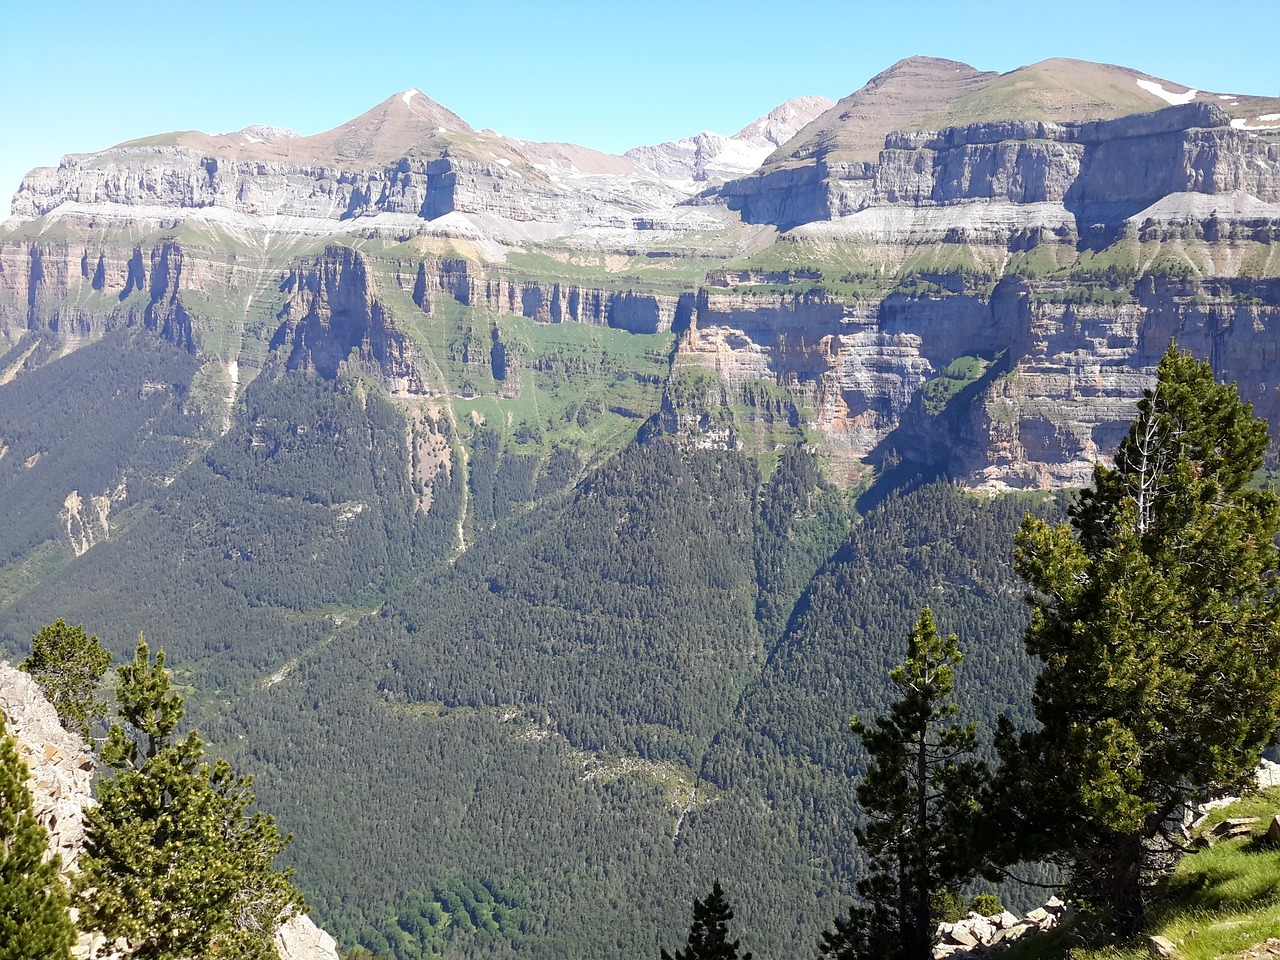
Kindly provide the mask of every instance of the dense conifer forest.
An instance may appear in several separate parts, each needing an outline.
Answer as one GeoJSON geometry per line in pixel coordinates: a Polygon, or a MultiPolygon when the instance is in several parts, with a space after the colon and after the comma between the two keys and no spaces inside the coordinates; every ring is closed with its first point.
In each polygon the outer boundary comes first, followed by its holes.
{"type": "Polygon", "coordinates": [[[888,499],[861,517],[848,494],[825,485],[812,455],[797,447],[765,462],[734,452],[688,449],[655,430],[592,467],[570,449],[534,452],[510,435],[480,424],[435,424],[469,465],[433,476],[431,510],[418,509],[404,411],[359,380],[265,373],[252,383],[225,434],[201,413],[187,355],[147,341],[145,373],[109,371],[135,344],[114,335],[72,356],[85,362],[69,386],[61,363],[18,381],[23,402],[4,404],[5,482],[23,489],[97,491],[107,482],[74,437],[76,407],[106,404],[121,389],[150,402],[121,416],[119,444],[146,469],[114,516],[110,539],[71,557],[35,508],[26,527],[11,524],[0,631],[15,654],[54,616],[87,626],[121,659],[141,632],[162,649],[211,748],[254,777],[258,800],[295,839],[285,855],[318,920],[348,946],[396,957],[655,955],[661,945],[681,942],[689,902],[723,877],[744,941],[760,956],[785,956],[817,938],[849,901],[858,869],[854,781],[866,763],[847,720],[884,708],[887,673],[924,605],[969,653],[955,685],[965,719],[1026,718],[1032,674],[1020,642],[1028,617],[1010,559],[1014,532],[1026,511],[1057,515],[1053,497],[975,497],[940,481],[888,499]],[[29,457],[18,420],[51,417],[39,435],[69,438],[37,463],[41,485],[15,468],[29,457]]]}

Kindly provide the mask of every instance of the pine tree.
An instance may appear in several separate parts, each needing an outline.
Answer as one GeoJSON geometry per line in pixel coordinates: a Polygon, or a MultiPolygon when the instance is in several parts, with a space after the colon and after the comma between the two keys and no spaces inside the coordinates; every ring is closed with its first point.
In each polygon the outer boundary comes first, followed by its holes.
{"type": "Polygon", "coordinates": [[[866,823],[855,833],[870,862],[869,873],[856,884],[864,903],[851,908],[848,918],[836,922],[835,930],[824,935],[821,955],[846,960],[898,957],[908,960],[925,960],[931,955],[935,894],[955,888],[975,872],[966,851],[984,765],[971,757],[976,742],[976,726],[954,723],[957,708],[951,700],[955,667],[963,658],[954,635],[939,636],[931,609],[925,608],[909,638],[906,660],[889,675],[902,694],[886,715],[865,724],[855,717],[850,724],[870,755],[867,771],[856,792],[866,823]]]}
{"type": "Polygon", "coordinates": [[[97,636],[88,636],[82,625],[72,629],[60,618],[52,624],[46,626],[33,638],[31,654],[20,664],[20,669],[32,675],[45,696],[56,709],[63,727],[87,740],[90,736],[90,721],[106,716],[106,704],[95,694],[110,662],[110,654],[101,645],[97,636]]]}
{"type": "Polygon", "coordinates": [[[711,893],[704,899],[695,899],[693,905],[693,918],[686,946],[683,950],[677,950],[674,957],[664,949],[660,950],[662,960],[752,960],[750,951],[739,956],[739,940],[729,941],[728,925],[735,915],[724,897],[720,882],[715,880],[711,893]]]}
{"type": "Polygon", "coordinates": [[[3,714],[0,712],[0,960],[56,960],[69,957],[69,951],[75,940],[75,929],[69,914],[69,893],[58,873],[58,864],[48,856],[47,834],[35,817],[32,798],[26,784],[29,771],[18,755],[14,739],[6,734],[3,714]]]}
{"type": "Polygon", "coordinates": [[[1210,790],[1240,781],[1253,769],[1280,721],[1280,608],[1273,582],[1279,565],[1280,500],[1247,485],[1262,463],[1268,429],[1231,386],[1217,384],[1209,366],[1170,346],[1111,467],[1100,465],[1065,525],[1026,519],[1017,538],[1016,567],[1032,589],[1033,619],[1025,640],[1028,651],[1043,662],[1033,701],[1041,729],[1016,735],[1006,722],[997,737],[1003,765],[991,803],[1010,840],[1000,860],[1054,858],[1068,869],[1076,892],[1096,905],[1117,934],[1137,932],[1144,919],[1144,893],[1177,841],[1168,828],[1186,806],[1210,790]]]}
{"type": "Polygon", "coordinates": [[[290,883],[290,873],[275,871],[273,861],[289,840],[280,835],[271,816],[249,810],[254,801],[250,778],[237,775],[225,761],[206,762],[203,743],[195,731],[178,740],[176,731],[183,714],[182,697],[171,690],[162,650],[152,663],[146,642],[140,638],[133,661],[119,668],[118,700],[123,721],[112,724],[101,758],[115,773],[99,785],[99,804],[87,812],[86,843],[74,889],[84,929],[103,931],[109,938],[128,937],[137,960],[174,960],[215,955],[238,960],[267,960],[274,957],[273,936],[280,920],[303,909],[302,897],[290,883]]]}

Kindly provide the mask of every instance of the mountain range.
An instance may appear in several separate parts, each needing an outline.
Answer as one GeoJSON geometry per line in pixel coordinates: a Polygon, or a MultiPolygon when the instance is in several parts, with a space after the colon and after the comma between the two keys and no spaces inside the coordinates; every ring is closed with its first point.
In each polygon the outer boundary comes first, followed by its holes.
{"type": "Polygon", "coordinates": [[[969,717],[1026,719],[1031,670],[1020,648],[1026,614],[1008,557],[1023,512],[1060,510],[1055,489],[1081,485],[1122,436],[1170,338],[1213,363],[1272,423],[1280,422],[1276,325],[1280,320],[1280,100],[1199,90],[1116,66],[1053,59],[999,75],[946,59],[909,58],[840,101],[792,99],[731,136],[705,133],[616,155],[478,130],[416,89],[396,94],[354,120],[314,137],[256,125],[231,134],[168,133],[65,159],[24,177],[0,237],[0,644],[17,655],[43,622],[82,622],[122,656],[140,631],[162,648],[213,746],[256,777],[258,797],[297,838],[290,855],[319,922],[344,944],[394,956],[645,956],[679,940],[688,903],[721,876],[757,955],[802,952],[846,905],[858,870],[851,780],[865,763],[847,732],[848,717],[884,708],[884,679],[925,603],[971,652],[959,696],[969,717]]]}
{"type": "MultiPolygon", "coordinates": [[[[293,271],[324,273],[378,310],[349,320],[333,351],[389,336],[405,364],[362,361],[389,385],[426,386],[433,360],[411,327],[443,297],[465,312],[569,320],[679,336],[672,368],[713,371],[732,407],[754,383],[782,391],[844,476],[857,477],[892,449],[976,486],[1007,488],[1078,482],[1114,440],[1122,416],[1170,336],[1222,355],[1222,368],[1270,415],[1273,393],[1251,386],[1267,379],[1251,332],[1272,322],[1275,224],[1280,213],[1280,100],[1200,91],[1118,67],[1055,59],[999,75],[943,59],[913,58],[895,65],[834,106],[818,98],[793,99],[730,138],[708,134],[612,156],[575,146],[518,141],[472,127],[415,89],[396,95],[349,123],[310,138],[260,126],[221,136],[179,132],[127,143],[28,174],[13,200],[14,217],[0,232],[0,333],[12,344],[26,334],[75,326],[86,337],[141,318],[248,380],[293,327],[275,322],[290,310],[274,277],[293,271]],[[942,429],[925,393],[953,390],[947,368],[956,362],[994,372],[942,429]],[[398,317],[384,302],[408,294],[419,309],[398,317]],[[336,242],[357,254],[326,252],[336,242]]],[[[725,442],[737,444],[774,432],[749,415],[725,442]]],[[[447,371],[431,392],[454,393],[447,371]]]]}

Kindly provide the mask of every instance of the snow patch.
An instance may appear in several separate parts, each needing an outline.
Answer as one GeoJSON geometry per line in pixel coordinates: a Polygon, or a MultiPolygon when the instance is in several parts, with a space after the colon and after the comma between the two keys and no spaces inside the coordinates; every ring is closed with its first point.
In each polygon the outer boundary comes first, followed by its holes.
{"type": "Polygon", "coordinates": [[[1236,129],[1255,130],[1261,130],[1280,129],[1280,124],[1273,124],[1263,123],[1260,121],[1273,120],[1280,120],[1280,114],[1272,114],[1257,118],[1254,122],[1243,118],[1236,118],[1231,120],[1231,127],[1236,129]]]}
{"type": "Polygon", "coordinates": [[[411,106],[411,102],[414,96],[418,91],[412,88],[403,93],[401,98],[406,106],[411,106]]]}
{"type": "Polygon", "coordinates": [[[447,132],[445,127],[441,126],[440,125],[437,129],[437,133],[438,133],[442,134],[447,132]]]}
{"type": "Polygon", "coordinates": [[[1226,101],[1227,100],[1235,100],[1238,98],[1234,95],[1218,95],[1218,99],[1226,101]]]}
{"type": "Polygon", "coordinates": [[[249,144],[260,143],[264,141],[261,138],[255,137],[251,135],[245,134],[244,139],[245,143],[249,144]]]}
{"type": "Polygon", "coordinates": [[[1167,90],[1159,83],[1143,79],[1136,79],[1136,84],[1142,89],[1164,100],[1171,105],[1179,105],[1193,102],[1199,90],[1190,89],[1180,95],[1167,90]]]}
{"type": "Polygon", "coordinates": [[[1272,114],[1262,115],[1257,118],[1260,121],[1267,122],[1280,120],[1280,113],[1274,113],[1272,114]]]}

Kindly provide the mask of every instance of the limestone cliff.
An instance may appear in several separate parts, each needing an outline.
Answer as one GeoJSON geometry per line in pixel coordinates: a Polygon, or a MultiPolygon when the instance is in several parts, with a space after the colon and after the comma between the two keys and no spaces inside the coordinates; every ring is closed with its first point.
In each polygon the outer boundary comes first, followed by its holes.
{"type": "Polygon", "coordinates": [[[987,293],[911,296],[903,294],[849,301],[816,292],[765,294],[703,290],[690,330],[680,343],[679,361],[716,372],[741,398],[750,384],[764,380],[785,387],[807,408],[829,451],[845,462],[879,465],[888,454],[942,469],[973,486],[1027,488],[1087,484],[1093,464],[1111,454],[1133,414],[1135,400],[1153,380],[1155,366],[1171,339],[1214,364],[1268,420],[1280,423],[1280,392],[1276,388],[1277,335],[1280,331],[1280,281],[1242,279],[1209,281],[1148,276],[1114,303],[1074,302],[1065,286],[1007,278],[987,293]],[[966,373],[948,376],[948,367],[967,358],[966,373]]]}
{"type": "Polygon", "coordinates": [[[336,378],[340,364],[352,359],[357,367],[384,381],[392,391],[421,391],[422,384],[415,366],[411,344],[377,296],[377,290],[363,257],[349,247],[330,247],[309,266],[294,269],[282,285],[288,297],[277,318],[282,322],[271,340],[271,348],[278,351],[289,369],[308,368],[327,378],[336,378]]]}
{"type": "Polygon", "coordinates": [[[1126,216],[1166,195],[1191,191],[1212,194],[1244,193],[1274,204],[1278,101],[1193,90],[1173,93],[1164,82],[1125,68],[1067,60],[1049,60],[1005,74],[982,73],[965,64],[919,57],[902,61],[877,76],[810,125],[750,176],[723,185],[718,194],[750,223],[773,223],[784,229],[804,223],[846,217],[868,207],[952,203],[974,199],[1057,203],[1108,221],[1126,216]]]}
{"type": "Polygon", "coordinates": [[[52,215],[104,222],[162,224],[174,216],[251,232],[288,232],[317,236],[353,229],[377,229],[389,235],[422,229],[425,223],[444,234],[499,235],[506,239],[560,235],[581,230],[662,231],[716,228],[721,221],[710,211],[677,206],[709,183],[747,172],[829,104],[821,98],[797,98],[772,111],[730,138],[708,133],[616,157],[571,144],[533,143],[474,129],[415,89],[410,89],[342,127],[311,137],[255,135],[252,128],[226,135],[172,134],[125,143],[97,153],[65,156],[57,168],[34,169],[23,180],[11,204],[13,218],[25,222],[52,215]]]}
{"type": "MultiPolygon", "coordinates": [[[[848,229],[882,237],[888,232],[918,240],[964,232],[963,211],[945,210],[923,222],[915,211],[985,203],[1006,226],[993,234],[1006,240],[1031,220],[1054,227],[1067,223],[1086,241],[1100,229],[1113,236],[1124,221],[1166,198],[1199,195],[1225,198],[1212,206],[1220,218],[1280,222],[1280,132],[1244,129],[1215,104],[1190,104],[1113,120],[1058,124],[1039,121],[1008,121],[922,132],[890,132],[876,162],[834,166],[824,163],[773,170],[724,190],[725,199],[749,220],[791,227],[808,221],[849,219],[848,229]],[[1000,206],[1022,208],[1000,216],[1000,206]],[[1243,210],[1235,198],[1248,197],[1243,210]]],[[[1193,210],[1184,202],[1175,207],[1185,217],[1193,210]]]]}
{"type": "MultiPolygon", "coordinates": [[[[95,770],[94,754],[82,739],[63,728],[52,705],[48,703],[32,678],[0,659],[0,705],[8,733],[15,738],[19,753],[29,769],[28,787],[33,798],[37,818],[50,836],[50,850],[60,859],[64,875],[74,870],[84,841],[83,809],[93,802],[91,785],[95,770]]],[[[337,960],[336,942],[304,915],[285,922],[276,936],[276,947],[281,960],[337,960]]],[[[119,955],[99,935],[81,934],[74,956],[91,960],[119,955]]]]}
{"type": "MultiPolygon", "coordinates": [[[[728,138],[707,133],[614,156],[567,144],[524,142],[473,128],[417,91],[405,91],[345,125],[312,138],[261,129],[225,135],[171,134],[66,159],[58,170],[33,170],[15,200],[16,221],[0,227],[0,338],[14,351],[0,377],[13,377],[120,326],[144,326],[214,365],[229,418],[241,386],[271,363],[331,378],[358,371],[398,396],[447,407],[453,397],[532,401],[538,375],[561,363],[590,337],[532,330],[507,318],[673,337],[674,348],[619,349],[609,362],[615,379],[590,385],[591,403],[539,414],[539,431],[574,423],[573,445],[595,409],[644,420],[655,411],[608,398],[609,384],[656,384],[652,360],[671,361],[669,376],[705,369],[723,384],[691,391],[719,411],[705,424],[669,390],[659,426],[696,431],[698,441],[768,450],[807,428],[849,475],[902,458],[985,486],[1077,484],[1112,447],[1170,337],[1206,356],[1268,416],[1280,423],[1273,344],[1280,290],[1280,100],[1196,91],[1119,67],[1055,59],[999,75],[953,61],[914,57],[887,69],[834,107],[815,97],[788,103],[728,138]]],[[[68,503],[66,523],[80,544],[104,534],[68,503]]],[[[529,410],[506,411],[513,429],[529,410]]]]}

